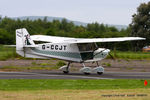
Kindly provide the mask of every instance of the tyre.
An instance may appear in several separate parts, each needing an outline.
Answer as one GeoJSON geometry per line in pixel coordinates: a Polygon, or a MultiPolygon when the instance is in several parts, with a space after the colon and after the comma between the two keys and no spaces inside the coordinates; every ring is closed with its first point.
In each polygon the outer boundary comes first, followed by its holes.
{"type": "Polygon", "coordinates": [[[90,73],[86,72],[83,73],[86,75],[90,75],[90,73]]]}
{"type": "Polygon", "coordinates": [[[102,72],[97,72],[97,74],[102,75],[104,73],[102,72]]]}
{"type": "Polygon", "coordinates": [[[64,74],[68,74],[70,72],[68,71],[63,71],[64,74]]]}

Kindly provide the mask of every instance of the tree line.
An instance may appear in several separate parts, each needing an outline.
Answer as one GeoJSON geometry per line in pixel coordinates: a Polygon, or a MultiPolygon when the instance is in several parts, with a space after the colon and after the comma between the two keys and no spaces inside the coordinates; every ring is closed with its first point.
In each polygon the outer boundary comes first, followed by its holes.
{"type": "MultiPolygon", "coordinates": [[[[19,28],[26,28],[29,32],[31,35],[38,34],[45,35],[58,36],[67,37],[84,38],[101,38],[118,37],[123,37],[128,36],[130,32],[129,31],[128,29],[125,30],[123,29],[120,31],[114,27],[109,27],[106,25],[97,23],[97,22],[89,24],[86,25],[88,26],[78,26],[73,23],[74,22],[69,22],[65,19],[64,19],[61,21],[57,20],[53,20],[52,22],[47,21],[47,17],[45,17],[42,21],[41,19],[35,20],[28,20],[30,19],[22,20],[18,19],[16,20],[6,17],[2,18],[0,18],[0,44],[15,44],[15,30],[19,28]]],[[[99,43],[101,46],[110,48],[111,49],[115,46],[111,43],[102,43],[104,44],[99,43]]]]}

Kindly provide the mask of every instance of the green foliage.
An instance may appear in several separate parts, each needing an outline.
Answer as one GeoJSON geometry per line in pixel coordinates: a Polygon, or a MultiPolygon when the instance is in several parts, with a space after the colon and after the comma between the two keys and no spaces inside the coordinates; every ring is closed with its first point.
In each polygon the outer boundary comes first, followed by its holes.
{"type": "Polygon", "coordinates": [[[1,44],[11,44],[12,42],[12,38],[11,40],[12,36],[10,35],[9,35],[7,31],[1,28],[0,29],[0,40],[1,44]]]}
{"type": "Polygon", "coordinates": [[[60,61],[55,65],[59,67],[66,65],[66,63],[62,61],[60,61]]]}
{"type": "Polygon", "coordinates": [[[132,23],[130,25],[132,31],[130,35],[133,36],[145,37],[146,39],[146,41],[142,41],[134,42],[133,44],[136,48],[133,49],[138,50],[142,47],[146,45],[149,45],[150,43],[150,3],[149,1],[146,5],[146,3],[142,3],[137,9],[137,14],[134,14],[132,19],[132,23]]]}

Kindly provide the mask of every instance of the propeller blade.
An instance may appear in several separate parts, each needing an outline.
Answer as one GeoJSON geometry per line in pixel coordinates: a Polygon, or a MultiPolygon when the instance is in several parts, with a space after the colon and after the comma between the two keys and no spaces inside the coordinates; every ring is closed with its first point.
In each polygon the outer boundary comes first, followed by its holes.
{"type": "Polygon", "coordinates": [[[115,58],[110,52],[109,55],[111,58],[111,59],[115,60],[115,58]]]}

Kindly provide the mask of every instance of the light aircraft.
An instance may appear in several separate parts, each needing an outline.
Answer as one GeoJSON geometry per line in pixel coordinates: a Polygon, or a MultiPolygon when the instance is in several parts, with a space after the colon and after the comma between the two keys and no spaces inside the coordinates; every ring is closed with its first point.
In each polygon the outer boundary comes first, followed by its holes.
{"type": "Polygon", "coordinates": [[[103,74],[104,70],[105,69],[101,66],[99,66],[98,61],[99,61],[105,58],[109,54],[110,50],[105,48],[97,48],[99,47],[95,44],[98,42],[118,42],[122,41],[141,40],[145,40],[145,38],[137,37],[129,37],[111,38],[94,38],[90,39],[80,38],[59,37],[55,36],[37,35],[32,35],[30,36],[28,32],[25,28],[20,28],[22,29],[16,29],[16,52],[20,55],[24,57],[37,58],[41,58],[46,59],[55,58],[67,61],[69,63],[66,65],[59,68],[65,73],[69,73],[69,71],[70,63],[75,62],[82,63],[84,67],[79,70],[85,74],[90,74],[91,72],[95,72],[98,74],[103,74]],[[97,67],[93,68],[93,69],[84,65],[85,62],[95,62],[97,63],[97,67]],[[35,44],[36,41],[44,42],[46,43],[36,44],[35,44]]]}

